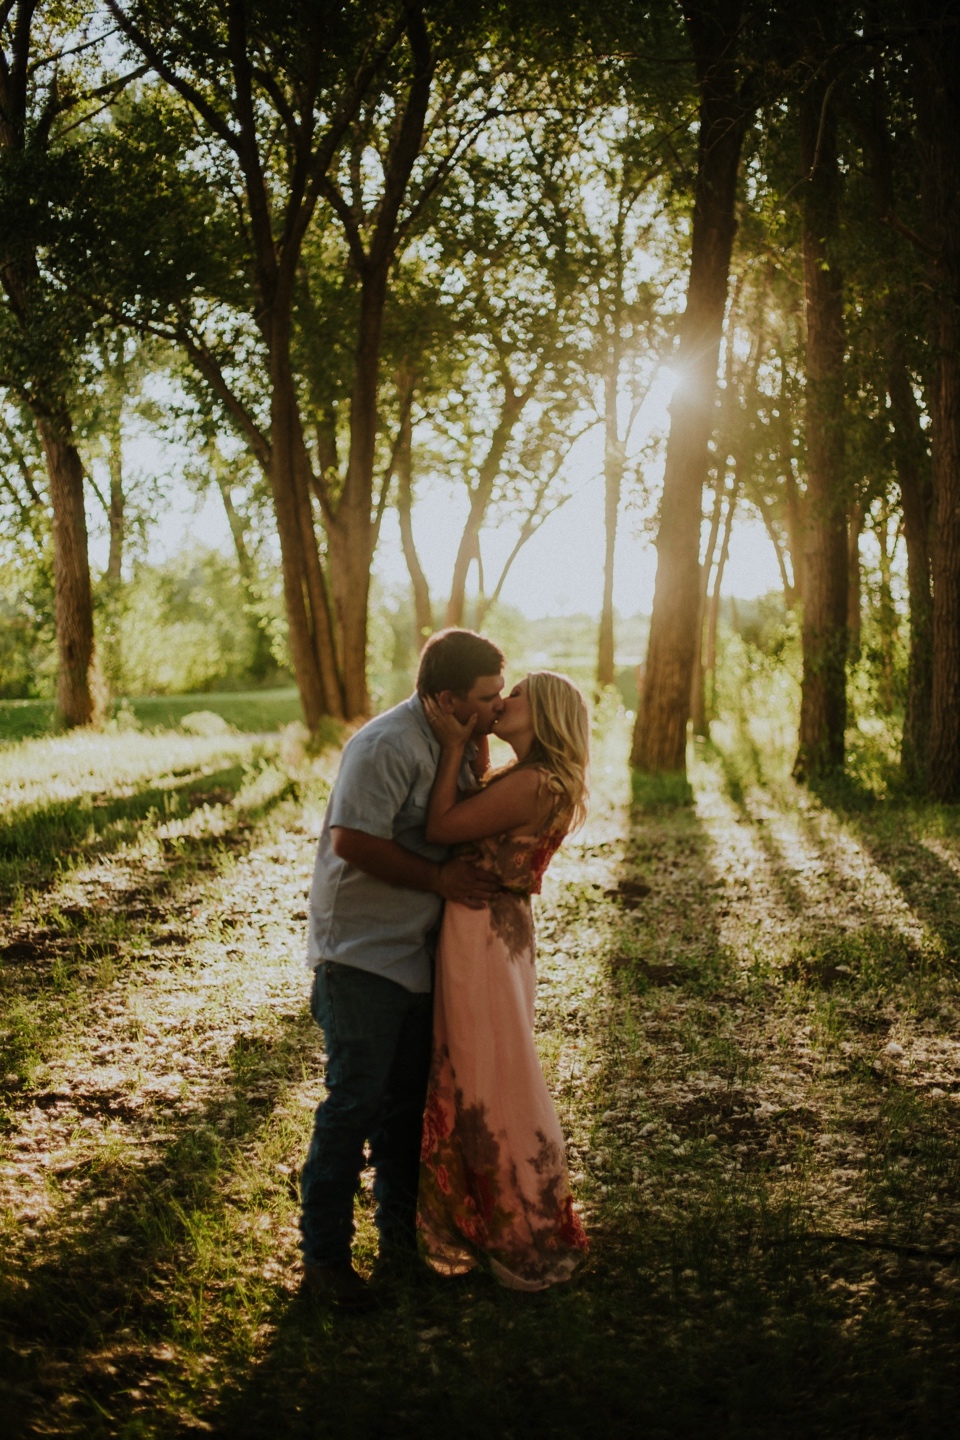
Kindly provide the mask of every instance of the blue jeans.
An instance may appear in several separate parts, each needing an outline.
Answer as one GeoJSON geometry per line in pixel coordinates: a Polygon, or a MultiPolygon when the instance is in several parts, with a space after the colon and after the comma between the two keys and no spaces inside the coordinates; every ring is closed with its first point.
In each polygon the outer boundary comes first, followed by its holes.
{"type": "Polygon", "coordinates": [[[417,1198],[422,1121],[431,1054],[432,995],[413,993],[379,975],[333,962],[317,965],[311,998],[311,1012],[325,1034],[327,1096],[317,1109],[311,1143],[301,1175],[301,1246],[306,1264],[340,1265],[349,1263],[353,1229],[353,1204],[364,1162],[364,1141],[368,1141],[376,1174],[374,1191],[381,1252],[389,1248],[415,1251],[417,1198]]]}

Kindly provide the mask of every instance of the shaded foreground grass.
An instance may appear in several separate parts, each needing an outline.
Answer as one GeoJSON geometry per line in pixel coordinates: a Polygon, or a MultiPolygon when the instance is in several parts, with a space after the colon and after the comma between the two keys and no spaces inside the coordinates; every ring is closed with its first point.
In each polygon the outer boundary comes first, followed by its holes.
{"type": "MultiPolygon", "coordinates": [[[[949,811],[879,807],[833,811],[763,769],[763,758],[731,736],[693,766],[693,806],[654,795],[631,812],[623,804],[623,736],[613,735],[598,756],[599,795],[589,827],[554,863],[540,910],[539,1036],[594,1250],[575,1285],[533,1298],[502,1292],[484,1276],[397,1293],[394,1306],[372,1319],[337,1319],[296,1299],[295,1174],[320,1088],[319,1038],[307,1020],[300,958],[304,897],[328,769],[262,756],[244,773],[262,777],[255,805],[224,784],[215,803],[132,819],[120,842],[25,892],[3,943],[37,942],[33,955],[3,962],[4,1005],[31,1017],[31,1062],[7,1076],[2,1169],[2,1378],[9,1433],[31,1435],[411,1436],[442,1429],[470,1436],[934,1436],[955,1434],[960,1328],[960,1005],[953,942],[960,913],[957,820],[949,811]]],[[[359,1259],[368,1266],[374,1249],[368,1192],[360,1212],[359,1259]]]]}

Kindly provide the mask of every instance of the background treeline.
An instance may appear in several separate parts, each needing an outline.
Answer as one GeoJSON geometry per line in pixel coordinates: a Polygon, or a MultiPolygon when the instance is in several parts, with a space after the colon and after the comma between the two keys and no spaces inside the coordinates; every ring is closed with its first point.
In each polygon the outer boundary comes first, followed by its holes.
{"type": "Polygon", "coordinates": [[[808,779],[844,767],[854,703],[897,720],[903,784],[954,800],[960,791],[960,26],[955,3],[623,3],[615,5],[356,3],[0,2],[0,323],[3,689],[37,693],[55,677],[65,723],[94,721],[110,689],[193,688],[294,675],[307,725],[367,714],[387,624],[410,644],[438,623],[486,623],[522,547],[569,494],[569,455],[591,429],[602,437],[606,563],[592,669],[599,688],[617,680],[613,577],[616,530],[628,505],[657,538],[658,572],[632,757],[642,771],[683,771],[688,719],[704,732],[720,697],[716,677],[723,574],[737,515],[761,516],[780,564],[784,600],[745,642],[801,677],[795,774],[808,779]],[[130,457],[144,431],[189,455],[186,478],[221,497],[235,546],[228,561],[189,547],[176,565],[147,566],[144,536],[165,502],[162,477],[140,474],[130,457]],[[431,593],[414,534],[417,494],[461,496],[466,519],[442,594],[431,593]],[[410,599],[371,608],[371,568],[386,511],[395,510],[410,577],[410,599]],[[676,377],[662,481],[640,419],[645,396],[666,364],[676,377]],[[110,533],[108,566],[92,578],[87,555],[91,506],[110,533]],[[505,567],[489,564],[491,532],[512,537],[505,567]]]}

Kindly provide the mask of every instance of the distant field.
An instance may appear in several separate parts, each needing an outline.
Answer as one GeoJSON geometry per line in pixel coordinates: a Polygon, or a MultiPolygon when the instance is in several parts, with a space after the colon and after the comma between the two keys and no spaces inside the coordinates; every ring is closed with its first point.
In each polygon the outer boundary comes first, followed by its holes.
{"type": "MultiPolygon", "coordinates": [[[[242,692],[220,692],[158,697],[131,697],[112,702],[111,715],[122,709],[133,714],[140,727],[147,730],[179,727],[185,716],[201,711],[213,712],[240,732],[271,732],[303,717],[297,690],[292,686],[277,689],[242,692]]],[[[0,701],[0,740],[12,741],[51,733],[56,729],[55,704],[48,700],[23,700],[19,701],[0,701]]]]}

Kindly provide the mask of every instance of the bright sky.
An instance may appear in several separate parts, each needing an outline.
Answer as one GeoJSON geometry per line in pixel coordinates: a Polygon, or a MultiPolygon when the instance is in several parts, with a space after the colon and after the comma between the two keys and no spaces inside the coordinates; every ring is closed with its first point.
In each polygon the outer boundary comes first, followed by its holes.
{"type": "MultiPolygon", "coordinates": [[[[599,615],[602,595],[603,536],[602,437],[599,427],[579,441],[566,467],[572,497],[548,519],[516,559],[503,590],[503,600],[531,618],[580,613],[599,615]]],[[[127,466],[149,473],[170,473],[169,506],[152,535],[149,555],[156,560],[170,558],[182,548],[199,543],[231,552],[232,544],[220,497],[213,490],[199,507],[191,490],[176,476],[182,457],[143,434],[129,446],[127,466]]],[[[466,508],[465,492],[455,495],[439,485],[420,494],[413,514],[418,552],[438,605],[444,601],[466,508]]],[[[621,614],[649,613],[652,605],[657,554],[648,534],[642,533],[637,515],[626,508],[620,520],[615,577],[615,606],[621,614]]],[[[735,521],[723,593],[749,600],[779,587],[781,582],[772,545],[760,521],[746,518],[735,521]]],[[[386,513],[375,567],[382,582],[392,589],[409,583],[394,514],[386,513]]],[[[639,419],[632,449],[667,427],[670,381],[667,376],[653,388],[639,419]]],[[[485,533],[482,540],[487,584],[490,589],[515,540],[515,532],[507,525],[485,533]]],[[[106,565],[108,538],[99,517],[91,513],[91,558],[98,569],[106,565]]]]}
{"type": "MultiPolygon", "coordinates": [[[[553,514],[522,550],[508,576],[501,598],[531,618],[581,613],[598,615],[601,606],[604,543],[602,479],[586,458],[571,475],[576,492],[566,504],[553,514]]],[[[421,561],[436,598],[445,597],[465,507],[440,491],[423,496],[414,513],[414,530],[421,561]]],[[[725,594],[748,600],[780,587],[781,581],[773,548],[761,521],[735,520],[723,588],[725,594]]],[[[656,551],[648,535],[643,535],[629,510],[621,516],[615,566],[614,605],[621,614],[649,613],[652,606],[656,569],[656,551]]],[[[395,517],[386,516],[375,568],[383,581],[392,586],[408,583],[395,517]]],[[[515,538],[511,530],[483,536],[486,575],[495,577],[515,538]]]]}

